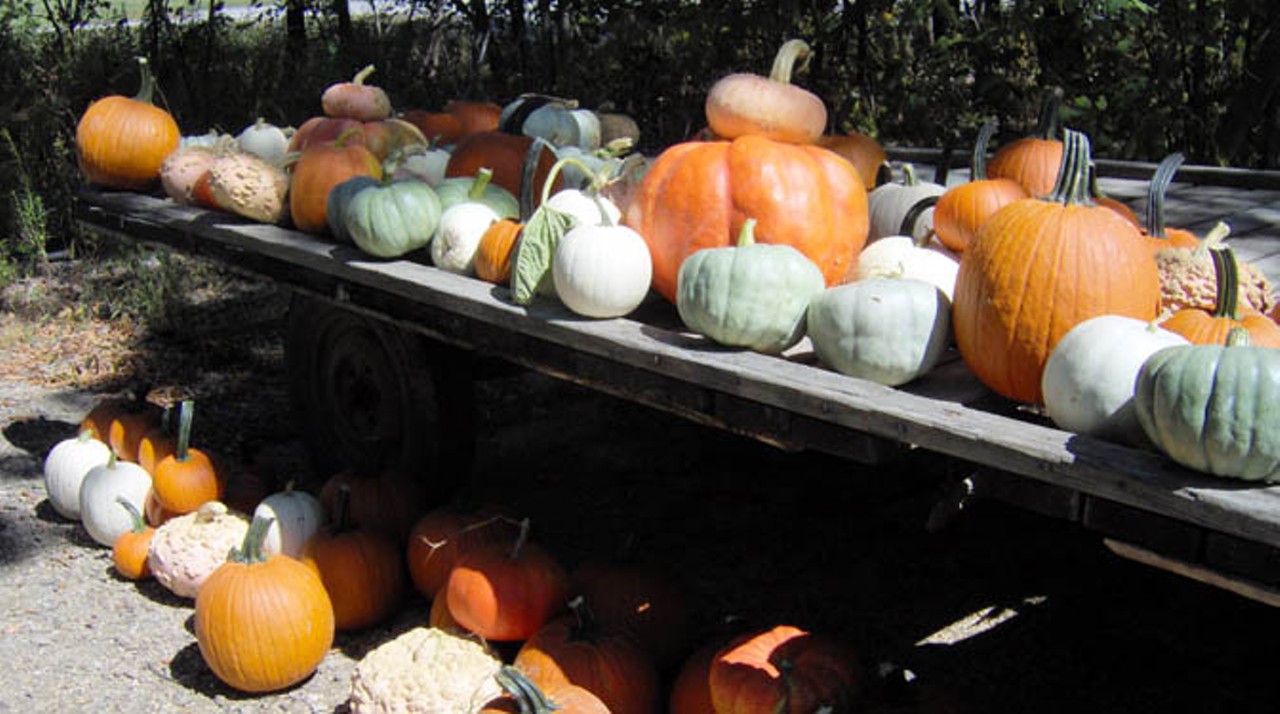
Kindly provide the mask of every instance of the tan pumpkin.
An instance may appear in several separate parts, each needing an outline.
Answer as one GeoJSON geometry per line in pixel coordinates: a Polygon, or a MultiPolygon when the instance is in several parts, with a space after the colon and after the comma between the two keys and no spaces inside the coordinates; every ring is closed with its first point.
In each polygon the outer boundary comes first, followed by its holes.
{"type": "Polygon", "coordinates": [[[290,184],[289,175],[278,166],[256,155],[243,152],[233,152],[218,158],[209,169],[209,188],[217,205],[224,210],[258,222],[272,224],[281,223],[285,218],[288,207],[287,197],[290,184]]]}
{"type": "Polygon", "coordinates": [[[374,65],[368,65],[358,72],[350,82],[342,82],[331,85],[324,90],[321,99],[322,108],[326,116],[356,119],[360,121],[374,121],[388,118],[391,114],[391,104],[388,96],[383,89],[364,82],[374,71],[374,65]]]}
{"type": "Polygon", "coordinates": [[[757,135],[781,142],[807,144],[814,143],[822,134],[827,124],[827,110],[821,98],[802,88],[790,83],[796,62],[807,58],[812,50],[804,40],[792,39],[783,44],[776,55],[770,75],[765,77],[749,73],[734,73],[720,79],[709,90],[705,103],[705,112],[709,128],[721,139],[734,139],[749,135],[757,135]]]}

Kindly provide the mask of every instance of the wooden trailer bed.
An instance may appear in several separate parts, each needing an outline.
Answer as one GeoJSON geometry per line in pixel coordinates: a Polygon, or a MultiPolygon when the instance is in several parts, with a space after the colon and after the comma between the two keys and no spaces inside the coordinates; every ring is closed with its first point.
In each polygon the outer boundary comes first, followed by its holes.
{"type": "MultiPolygon", "coordinates": [[[[813,449],[868,463],[882,462],[909,449],[924,449],[953,458],[957,477],[953,503],[940,503],[940,516],[959,507],[965,498],[997,498],[1077,523],[1104,536],[1117,552],[1280,605],[1280,486],[1262,487],[1206,476],[1177,466],[1163,456],[1059,430],[1041,416],[1002,399],[979,384],[954,353],[922,381],[892,389],[821,368],[805,342],[781,358],[722,348],[683,329],[673,307],[655,298],[627,319],[589,320],[547,301],[525,309],[509,302],[506,289],[408,260],[382,261],[299,232],[248,222],[227,214],[185,207],[153,195],[85,190],[76,205],[80,224],[98,233],[206,257],[286,286],[296,294],[286,347],[291,373],[304,372],[293,395],[317,419],[342,419],[352,397],[327,382],[363,366],[383,389],[417,394],[380,402],[381,415],[372,430],[429,431],[425,440],[442,442],[432,456],[465,459],[466,453],[444,453],[458,435],[441,433],[443,422],[410,411],[465,398],[464,382],[477,359],[499,359],[790,449],[813,449]],[[415,372],[435,371],[426,387],[415,372]]],[[[1232,223],[1236,254],[1261,266],[1274,279],[1280,277],[1280,185],[1259,187],[1175,185],[1170,192],[1169,224],[1203,230],[1220,218],[1232,223]]],[[[1103,178],[1104,192],[1140,205],[1146,189],[1142,179],[1103,178]]]]}

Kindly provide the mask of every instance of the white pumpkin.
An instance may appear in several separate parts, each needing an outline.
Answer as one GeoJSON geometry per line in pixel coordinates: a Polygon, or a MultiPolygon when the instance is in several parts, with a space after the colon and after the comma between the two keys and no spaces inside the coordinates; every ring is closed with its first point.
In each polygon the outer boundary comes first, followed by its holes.
{"type": "Polygon", "coordinates": [[[444,270],[463,275],[474,275],[474,259],[482,237],[492,223],[501,220],[501,216],[489,206],[476,202],[467,201],[450,206],[441,216],[439,229],[429,245],[434,265],[444,270]]]}
{"type": "Polygon", "coordinates": [[[296,558],[300,557],[305,543],[327,522],[325,509],[317,497],[307,492],[294,489],[292,483],[284,491],[269,495],[258,504],[252,514],[252,518],[271,518],[272,522],[267,531],[262,545],[263,553],[282,554],[296,558]]]}
{"type": "Polygon", "coordinates": [[[891,386],[907,383],[926,373],[936,365],[946,347],[950,325],[950,304],[945,295],[933,284],[917,280],[888,278],[871,278],[826,289],[810,302],[807,314],[807,331],[816,353],[823,363],[841,373],[891,386]]]}
{"type": "Polygon", "coordinates": [[[80,492],[82,483],[90,470],[106,464],[111,456],[111,449],[107,444],[93,437],[90,431],[84,430],[77,436],[59,441],[49,452],[43,464],[44,483],[50,503],[59,515],[74,520],[80,520],[80,492]]]}
{"type": "Polygon", "coordinates": [[[932,233],[933,219],[933,206],[946,189],[941,184],[920,181],[911,165],[903,164],[904,181],[882,184],[868,194],[868,208],[870,220],[869,240],[873,241],[887,236],[907,235],[920,240],[932,233]]]}
{"type": "Polygon", "coordinates": [[[652,260],[645,240],[633,229],[622,225],[604,226],[580,225],[566,232],[556,247],[552,262],[553,281],[557,296],[573,312],[587,317],[600,318],[620,317],[633,311],[644,299],[648,292],[652,276],[652,260]]]}
{"type": "Polygon", "coordinates": [[[855,279],[860,280],[875,277],[903,278],[920,280],[933,284],[943,292],[949,301],[953,300],[955,284],[959,267],[959,257],[932,238],[923,247],[916,238],[905,236],[889,236],[872,242],[861,251],[855,270],[855,279]]]}
{"type": "Polygon", "coordinates": [[[621,212],[611,199],[599,194],[577,189],[564,189],[557,192],[547,200],[546,205],[572,216],[576,225],[599,226],[611,226],[621,223],[621,212]]]}
{"type": "Polygon", "coordinates": [[[91,538],[101,545],[112,547],[119,536],[132,529],[133,523],[129,512],[119,504],[119,498],[127,501],[140,512],[145,511],[145,502],[152,485],[152,478],[148,472],[136,463],[122,461],[112,457],[107,462],[88,471],[81,486],[79,496],[81,521],[91,538]]]}
{"type": "Polygon", "coordinates": [[[1135,411],[1134,400],[1136,378],[1141,367],[1148,357],[1163,348],[1188,344],[1185,338],[1148,322],[1120,315],[1102,315],[1083,321],[1064,334],[1052,351],[1042,374],[1042,391],[1046,409],[1052,421],[1062,429],[1137,446],[1149,444],[1135,411]]]}
{"type": "Polygon", "coordinates": [[[240,151],[254,155],[276,165],[283,160],[288,151],[288,147],[292,131],[267,122],[262,118],[258,118],[254,123],[244,128],[236,137],[237,145],[240,151]]]}
{"type": "Polygon", "coordinates": [[[500,115],[500,126],[506,131],[542,138],[557,147],[575,146],[590,150],[601,147],[602,126],[599,119],[594,112],[578,107],[577,101],[534,95],[525,95],[505,105],[500,115]],[[539,104],[531,112],[526,108],[529,102],[539,104]],[[523,120],[519,120],[519,114],[528,111],[523,120]]]}

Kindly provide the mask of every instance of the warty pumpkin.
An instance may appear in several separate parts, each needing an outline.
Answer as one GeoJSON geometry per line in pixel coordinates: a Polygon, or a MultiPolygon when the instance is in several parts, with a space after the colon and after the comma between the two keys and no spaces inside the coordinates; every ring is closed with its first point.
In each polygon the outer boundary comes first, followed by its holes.
{"type": "Polygon", "coordinates": [[[817,140],[826,128],[827,112],[824,102],[817,95],[790,83],[797,61],[807,60],[811,52],[810,46],[802,40],[792,39],[783,44],[776,55],[770,75],[765,77],[749,73],[734,73],[719,79],[711,88],[705,100],[705,114],[710,129],[719,137],[729,139],[750,135],[756,135],[782,142],[810,144],[817,140]]]}
{"type": "Polygon", "coordinates": [[[195,602],[194,630],[202,659],[220,680],[237,690],[254,693],[282,690],[309,677],[328,653],[335,631],[332,605],[320,577],[303,563],[284,555],[263,555],[260,545],[270,521],[255,519],[248,529],[241,547],[232,551],[226,562],[211,574],[200,589],[195,602]]]}
{"type": "Polygon", "coordinates": [[[76,126],[75,143],[78,164],[82,173],[89,182],[103,187],[131,190],[145,189],[156,183],[164,160],[179,147],[181,135],[178,125],[170,113],[152,103],[155,81],[146,58],[138,57],[142,86],[134,98],[112,95],[93,101],[81,116],[76,126]]]}
{"type": "Polygon", "coordinates": [[[822,147],[781,143],[750,134],[733,141],[687,142],[668,147],[650,166],[626,209],[624,221],[646,239],[653,261],[653,289],[675,303],[680,265],[700,249],[729,246],[736,241],[747,218],[756,218],[756,243],[791,245],[815,263],[829,286],[848,280],[868,234],[867,192],[851,164],[822,147]]]}
{"type": "Polygon", "coordinates": [[[1050,196],[1014,201],[989,219],[962,255],[953,308],[953,326],[957,345],[966,364],[979,380],[1001,396],[1027,403],[1042,403],[1041,376],[1049,354],[1062,335],[1083,320],[1102,314],[1117,314],[1148,321],[1155,318],[1159,300],[1159,276],[1139,230],[1109,209],[1093,204],[1088,195],[1089,143],[1083,133],[1066,131],[1067,150],[1057,184],[1050,196]]]}

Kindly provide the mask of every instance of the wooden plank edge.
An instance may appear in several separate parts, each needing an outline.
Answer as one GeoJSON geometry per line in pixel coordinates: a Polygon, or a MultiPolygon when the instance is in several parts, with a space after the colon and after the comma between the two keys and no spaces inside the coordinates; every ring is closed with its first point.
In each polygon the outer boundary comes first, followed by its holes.
{"type": "Polygon", "coordinates": [[[1141,547],[1110,538],[1104,538],[1103,541],[1107,548],[1118,556],[1225,590],[1272,607],[1280,607],[1280,591],[1252,581],[1226,575],[1214,570],[1161,555],[1141,547]]]}

